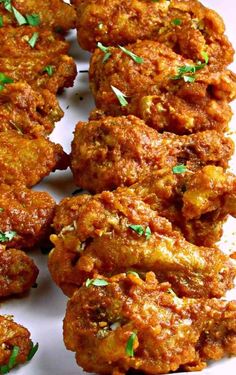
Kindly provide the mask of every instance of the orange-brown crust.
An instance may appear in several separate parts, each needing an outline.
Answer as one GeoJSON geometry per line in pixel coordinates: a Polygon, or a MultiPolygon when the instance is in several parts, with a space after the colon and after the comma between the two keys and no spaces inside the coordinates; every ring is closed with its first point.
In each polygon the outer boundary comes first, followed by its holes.
{"type": "Polygon", "coordinates": [[[166,373],[178,370],[196,371],[205,368],[209,359],[218,360],[225,356],[236,354],[235,344],[236,340],[236,302],[229,302],[217,300],[178,298],[172,292],[168,283],[158,284],[153,274],[149,273],[144,281],[133,275],[122,274],[106,280],[109,284],[103,287],[92,286],[88,287],[84,286],[77,291],[68,303],[66,315],[64,321],[64,339],[66,347],[70,350],[76,352],[76,359],[78,363],[85,371],[103,374],[125,374],[130,369],[141,371],[146,374],[157,374],[166,373]],[[133,331],[136,335],[132,347],[135,355],[131,356],[126,352],[126,346],[133,331]]]}
{"type": "Polygon", "coordinates": [[[1,244],[0,249],[0,262],[1,266],[0,275],[0,297],[8,297],[14,295],[21,294],[29,290],[35,283],[39,272],[37,267],[31,258],[22,251],[15,249],[5,249],[1,244]]]}

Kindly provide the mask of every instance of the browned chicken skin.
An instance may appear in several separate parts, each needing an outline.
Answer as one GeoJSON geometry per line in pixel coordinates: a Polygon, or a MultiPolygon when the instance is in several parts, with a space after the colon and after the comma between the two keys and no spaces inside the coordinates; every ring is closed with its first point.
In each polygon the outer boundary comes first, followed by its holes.
{"type": "MultiPolygon", "coordinates": [[[[129,369],[138,370],[145,374],[160,374],[180,370],[194,371],[204,369],[208,360],[218,360],[225,356],[236,355],[236,302],[230,302],[214,299],[181,299],[174,295],[168,283],[159,284],[152,273],[147,273],[145,282],[133,274],[121,274],[105,280],[108,284],[101,287],[91,285],[87,287],[85,285],[76,292],[68,303],[66,315],[64,321],[64,339],[67,349],[76,352],[76,359],[79,365],[87,372],[102,374],[125,374],[129,369]]],[[[99,277],[104,280],[104,276],[99,277]]]]}
{"type": "Polygon", "coordinates": [[[226,66],[232,62],[234,51],[231,44],[224,35],[225,29],[223,21],[219,15],[214,11],[204,7],[201,3],[195,0],[174,0],[170,1],[162,0],[158,1],[140,0],[134,0],[128,1],[122,0],[73,0],[77,11],[77,18],[78,40],[82,48],[91,51],[95,49],[97,42],[102,42],[105,46],[114,45],[123,45],[137,41],[139,39],[147,39],[156,40],[167,45],[176,52],[195,61],[201,59],[201,53],[204,51],[209,52],[211,69],[218,69],[226,66]],[[175,25],[175,19],[179,20],[179,25],[175,25]]]}
{"type": "Polygon", "coordinates": [[[38,274],[38,269],[31,258],[22,251],[14,249],[6,249],[0,244],[0,265],[1,263],[0,272],[0,297],[8,297],[12,295],[21,294],[27,291],[35,284],[38,274]]]}
{"type": "Polygon", "coordinates": [[[143,178],[145,174],[149,174],[154,168],[172,167],[178,164],[186,164],[187,168],[191,170],[196,170],[205,165],[211,164],[221,166],[226,168],[229,160],[233,154],[234,148],[232,140],[217,132],[213,131],[207,131],[187,136],[178,136],[171,133],[167,133],[159,134],[154,130],[150,128],[141,120],[133,116],[125,117],[105,117],[97,121],[81,122],[77,125],[72,145],[71,166],[73,172],[75,183],[79,186],[92,192],[100,192],[104,190],[111,190],[121,186],[129,186],[143,178]]]}
{"type": "MultiPolygon", "coordinates": [[[[218,131],[226,131],[232,116],[232,112],[229,104],[236,96],[236,77],[231,71],[210,72],[208,65],[198,70],[195,74],[187,73],[179,76],[178,69],[197,66],[196,62],[185,59],[181,56],[176,54],[166,46],[157,42],[144,40],[131,45],[126,46],[126,49],[142,59],[142,63],[138,63],[118,47],[108,48],[111,55],[104,63],[104,52],[97,48],[92,57],[90,67],[90,86],[98,109],[111,116],[127,115],[131,114],[141,118],[150,126],[159,131],[168,131],[180,134],[188,134],[200,131],[214,129],[218,131]],[[126,97],[127,105],[122,106],[114,92],[114,87],[122,92],[126,97]],[[194,78],[194,82],[184,82],[188,79],[194,78]],[[172,79],[178,75],[180,79],[172,79]]],[[[202,56],[201,61],[205,61],[202,56]]]]}

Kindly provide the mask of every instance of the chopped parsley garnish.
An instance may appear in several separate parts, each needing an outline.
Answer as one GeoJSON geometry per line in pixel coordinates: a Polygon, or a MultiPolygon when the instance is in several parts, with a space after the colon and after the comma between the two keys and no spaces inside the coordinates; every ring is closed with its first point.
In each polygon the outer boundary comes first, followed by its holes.
{"type": "Polygon", "coordinates": [[[137,336],[135,332],[133,332],[130,336],[127,342],[125,350],[126,354],[130,357],[133,357],[134,355],[134,345],[135,341],[137,338],[137,336]]]}
{"type": "Polygon", "coordinates": [[[146,239],[149,240],[151,236],[152,233],[150,228],[149,226],[145,228],[141,225],[129,225],[129,228],[135,232],[140,236],[145,235],[146,239]]]}
{"type": "Polygon", "coordinates": [[[12,6],[12,10],[15,17],[17,21],[20,26],[26,24],[27,24],[27,20],[26,19],[16,8],[12,6]]]}
{"type": "Polygon", "coordinates": [[[90,279],[88,278],[85,283],[86,288],[87,287],[90,287],[91,285],[99,287],[107,286],[109,284],[106,280],[100,279],[90,279]]]}
{"type": "Polygon", "coordinates": [[[97,46],[103,53],[104,51],[104,56],[102,62],[103,63],[104,63],[108,60],[111,55],[111,52],[109,52],[109,47],[105,47],[100,41],[99,43],[98,41],[97,46]]]}
{"type": "Polygon", "coordinates": [[[38,32],[34,32],[32,36],[28,42],[28,44],[32,47],[30,48],[34,48],[38,39],[39,35],[39,34],[38,32]]]}
{"type": "Polygon", "coordinates": [[[0,231],[0,242],[9,242],[18,234],[14,231],[8,231],[4,232],[0,231]]]}
{"type": "Polygon", "coordinates": [[[177,18],[172,20],[172,24],[178,26],[182,24],[182,20],[177,18]]]}
{"type": "Polygon", "coordinates": [[[127,100],[124,98],[128,97],[117,88],[111,85],[111,87],[116,96],[119,101],[120,105],[123,107],[127,106],[128,104],[127,100]]]}
{"type": "Polygon", "coordinates": [[[176,80],[183,79],[185,82],[192,83],[196,80],[196,78],[195,74],[197,71],[202,69],[208,64],[209,60],[208,54],[206,52],[202,52],[202,56],[204,59],[204,63],[200,62],[200,61],[195,65],[187,65],[180,67],[178,67],[178,74],[172,77],[171,78],[171,79],[176,80]]]}
{"type": "Polygon", "coordinates": [[[140,64],[143,63],[143,58],[140,57],[135,54],[124,47],[120,46],[118,47],[126,54],[133,59],[136,63],[140,64]]]}
{"type": "Polygon", "coordinates": [[[0,27],[3,27],[3,18],[0,14],[0,27]]]}
{"type": "Polygon", "coordinates": [[[28,355],[27,360],[28,361],[30,361],[35,355],[38,350],[39,346],[38,342],[37,344],[36,342],[35,346],[32,342],[31,344],[31,348],[28,355]]]}
{"type": "Polygon", "coordinates": [[[0,72],[0,90],[1,92],[4,88],[5,84],[13,83],[14,82],[13,79],[5,75],[4,73],[0,72]]]}
{"type": "Polygon", "coordinates": [[[187,172],[187,167],[185,165],[181,164],[179,165],[177,165],[172,168],[173,173],[176,174],[181,174],[187,172]]]}
{"type": "Polygon", "coordinates": [[[12,368],[18,363],[16,363],[16,359],[19,353],[20,348],[18,346],[14,346],[12,350],[11,355],[10,357],[7,365],[4,365],[0,366],[0,372],[1,374],[5,374],[9,373],[12,368]]]}
{"type": "Polygon", "coordinates": [[[52,76],[54,72],[54,70],[53,66],[49,65],[45,67],[42,72],[46,72],[49,76],[52,76]]]}
{"type": "Polygon", "coordinates": [[[11,0],[0,0],[0,3],[3,3],[4,7],[7,11],[12,12],[12,9],[11,0]]]}
{"type": "Polygon", "coordinates": [[[26,17],[27,23],[31,26],[38,26],[40,23],[40,16],[37,14],[30,14],[32,15],[26,14],[25,19],[26,17]]]}

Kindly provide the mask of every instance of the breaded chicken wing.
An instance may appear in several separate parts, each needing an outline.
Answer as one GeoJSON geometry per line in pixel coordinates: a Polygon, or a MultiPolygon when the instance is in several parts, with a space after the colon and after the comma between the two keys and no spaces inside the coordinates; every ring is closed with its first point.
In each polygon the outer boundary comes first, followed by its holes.
{"type": "Polygon", "coordinates": [[[102,374],[126,374],[129,369],[140,371],[145,374],[162,374],[178,370],[196,371],[205,368],[208,360],[218,360],[225,356],[236,355],[236,301],[229,302],[215,299],[198,299],[178,298],[170,288],[168,283],[159,284],[152,273],[147,273],[145,282],[134,274],[120,274],[109,279],[99,276],[103,281],[103,286],[99,286],[98,278],[90,281],[76,292],[68,303],[66,315],[64,321],[64,341],[67,349],[76,352],[77,363],[87,372],[102,374]]]}
{"type": "Polygon", "coordinates": [[[215,131],[207,131],[187,136],[179,136],[169,133],[160,134],[146,125],[143,121],[133,116],[126,117],[105,117],[97,121],[81,122],[77,125],[72,146],[71,165],[76,185],[93,192],[100,192],[104,190],[111,190],[121,186],[129,186],[142,178],[149,173],[155,168],[171,167],[183,163],[191,170],[196,170],[205,165],[212,164],[226,168],[233,153],[234,148],[232,140],[215,131]]]}
{"type": "Polygon", "coordinates": [[[2,242],[8,247],[22,248],[25,250],[41,244],[45,241],[47,241],[50,233],[51,233],[51,225],[53,218],[56,204],[52,197],[48,193],[44,192],[33,191],[19,185],[10,185],[0,184],[0,233],[10,232],[15,234],[10,239],[6,237],[2,242]]]}
{"type": "Polygon", "coordinates": [[[67,295],[71,296],[76,289],[87,279],[97,274],[108,276],[131,270],[139,272],[154,271],[159,281],[169,281],[177,294],[181,296],[202,297],[220,297],[233,285],[236,269],[228,257],[216,248],[198,247],[186,241],[180,232],[174,231],[169,221],[162,217],[140,198],[125,189],[120,189],[118,193],[104,192],[94,197],[83,197],[72,198],[71,202],[65,201],[65,206],[70,208],[71,218],[69,223],[68,209],[63,209],[63,205],[59,208],[54,221],[55,229],[62,229],[59,234],[50,236],[55,246],[49,257],[49,268],[54,280],[67,295]],[[60,222],[68,224],[60,228],[60,222]]]}
{"type": "Polygon", "coordinates": [[[3,0],[0,4],[0,14],[3,18],[3,26],[9,25],[18,26],[18,23],[13,11],[12,8],[13,7],[24,16],[29,15],[38,15],[40,20],[40,28],[51,28],[55,30],[62,31],[66,31],[70,29],[75,27],[75,23],[76,15],[74,8],[62,0],[45,0],[41,1],[35,0],[12,0],[10,2],[12,6],[5,4],[3,0]]]}
{"type": "Polygon", "coordinates": [[[38,269],[32,259],[22,251],[14,249],[5,249],[1,244],[0,247],[0,297],[7,297],[12,295],[21,294],[29,290],[35,282],[37,278],[38,274],[38,269]]]}
{"type": "Polygon", "coordinates": [[[20,325],[14,322],[11,316],[0,316],[0,366],[8,366],[10,358],[11,358],[13,350],[17,347],[19,352],[16,356],[15,360],[10,362],[13,362],[13,367],[17,366],[18,364],[22,364],[28,361],[29,355],[31,351],[33,343],[30,339],[30,333],[27,329],[20,325]]]}
{"type": "Polygon", "coordinates": [[[0,183],[5,183],[10,185],[20,183],[28,187],[35,185],[43,178],[56,169],[66,169],[68,164],[68,158],[60,145],[54,143],[43,137],[39,137],[35,139],[25,135],[21,135],[14,131],[0,132],[0,183]]]}
{"type": "Polygon", "coordinates": [[[199,66],[194,61],[185,59],[164,45],[157,42],[143,40],[131,45],[125,46],[127,50],[142,59],[142,63],[138,63],[118,47],[109,48],[111,55],[104,63],[104,52],[97,48],[92,57],[90,68],[90,85],[98,109],[102,111],[107,115],[115,116],[132,114],[142,119],[150,126],[159,131],[168,131],[180,134],[188,134],[206,130],[226,131],[232,116],[232,112],[229,104],[236,96],[236,76],[230,71],[225,71],[214,73],[210,72],[209,67],[202,62],[202,68],[193,73],[187,73],[179,74],[180,69],[186,70],[190,67],[199,66]],[[126,98],[127,105],[121,105],[115,89],[120,90],[126,98]]]}
{"type": "Polygon", "coordinates": [[[19,133],[30,134],[34,136],[47,135],[51,133],[56,122],[60,120],[63,116],[63,112],[59,105],[56,96],[47,90],[33,90],[31,86],[25,82],[21,81],[16,83],[6,84],[0,92],[0,131],[17,130],[19,133]]]}
{"type": "Polygon", "coordinates": [[[174,0],[170,1],[162,0],[158,1],[142,0],[132,0],[128,1],[112,0],[73,0],[77,11],[77,18],[78,40],[82,48],[91,51],[95,49],[97,42],[102,42],[105,46],[114,45],[123,45],[137,41],[139,39],[148,39],[160,41],[182,55],[195,61],[201,59],[201,55],[203,51],[208,52],[210,59],[210,64],[213,69],[222,68],[232,62],[234,51],[231,44],[224,34],[225,28],[223,21],[219,15],[214,11],[204,7],[201,3],[196,0],[174,0]]]}

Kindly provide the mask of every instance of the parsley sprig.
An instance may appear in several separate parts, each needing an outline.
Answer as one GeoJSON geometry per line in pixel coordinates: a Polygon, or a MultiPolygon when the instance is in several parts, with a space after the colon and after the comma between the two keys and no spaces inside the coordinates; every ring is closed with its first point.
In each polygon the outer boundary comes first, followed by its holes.
{"type": "Polygon", "coordinates": [[[20,348],[18,346],[14,346],[12,350],[11,355],[10,357],[7,365],[4,365],[0,366],[0,374],[5,374],[9,373],[12,368],[16,366],[16,360],[19,353],[20,348]]]}
{"type": "Polygon", "coordinates": [[[46,66],[45,66],[43,70],[42,71],[42,72],[46,72],[49,76],[52,76],[54,72],[54,69],[52,65],[48,65],[46,66]]]}
{"type": "Polygon", "coordinates": [[[152,233],[150,228],[148,225],[145,229],[142,225],[129,225],[129,228],[135,232],[140,236],[146,235],[145,236],[147,240],[149,240],[151,236],[152,233]]]}
{"type": "Polygon", "coordinates": [[[39,37],[39,33],[38,32],[34,32],[32,36],[29,40],[28,43],[31,47],[32,48],[34,48],[36,44],[39,37]]]}
{"type": "Polygon", "coordinates": [[[126,354],[130,357],[134,357],[134,345],[136,338],[137,340],[137,335],[134,331],[130,336],[127,342],[125,350],[126,354]]]}
{"type": "Polygon", "coordinates": [[[183,164],[181,164],[174,166],[172,169],[173,173],[176,174],[180,174],[184,173],[188,171],[187,167],[183,164]]]}
{"type": "Polygon", "coordinates": [[[40,23],[40,16],[37,14],[33,14],[24,16],[11,4],[11,0],[0,0],[0,3],[3,3],[4,7],[8,12],[13,13],[14,16],[17,22],[20,26],[28,24],[29,25],[34,26],[38,26],[40,23]]]}
{"type": "Polygon", "coordinates": [[[92,285],[97,287],[101,287],[106,286],[109,284],[106,280],[100,279],[90,279],[88,278],[85,283],[85,285],[87,288],[91,286],[92,285]]]}
{"type": "Polygon", "coordinates": [[[97,46],[103,53],[104,51],[104,56],[102,62],[103,63],[104,63],[108,60],[111,55],[111,52],[109,51],[109,47],[104,46],[100,41],[99,43],[98,41],[97,46]]]}
{"type": "Polygon", "coordinates": [[[119,48],[127,55],[133,59],[136,63],[141,64],[143,63],[143,58],[140,57],[135,54],[124,47],[123,47],[119,45],[119,48]]]}
{"type": "Polygon", "coordinates": [[[182,79],[186,82],[191,83],[195,82],[196,78],[196,77],[195,73],[200,70],[202,69],[208,64],[209,60],[208,54],[206,52],[202,52],[202,55],[204,59],[204,63],[200,62],[200,61],[195,65],[186,65],[179,67],[178,68],[178,74],[172,77],[171,78],[171,79],[176,80],[182,79]]]}
{"type": "Polygon", "coordinates": [[[128,104],[127,100],[125,99],[127,96],[117,88],[116,87],[111,85],[112,90],[116,96],[119,101],[120,105],[123,107],[127,106],[128,104]]]}
{"type": "Polygon", "coordinates": [[[13,79],[5,75],[4,73],[0,72],[0,91],[2,91],[3,90],[5,85],[11,83],[15,82],[13,80],[13,79]]]}
{"type": "Polygon", "coordinates": [[[18,234],[14,231],[8,231],[4,232],[0,231],[0,242],[2,243],[7,242],[9,242],[18,234]]]}

